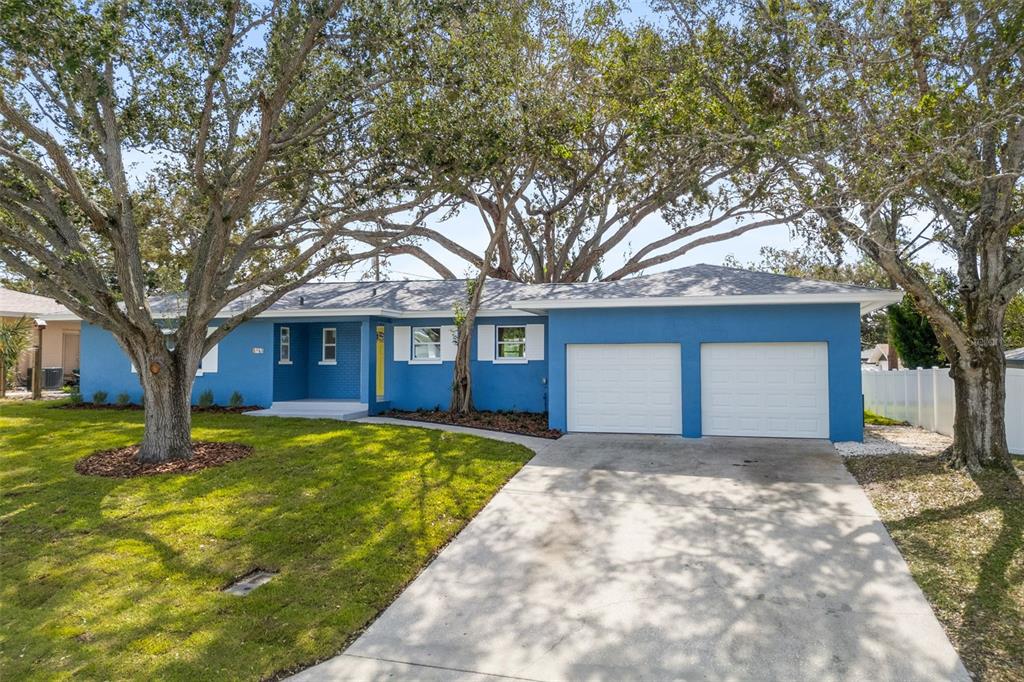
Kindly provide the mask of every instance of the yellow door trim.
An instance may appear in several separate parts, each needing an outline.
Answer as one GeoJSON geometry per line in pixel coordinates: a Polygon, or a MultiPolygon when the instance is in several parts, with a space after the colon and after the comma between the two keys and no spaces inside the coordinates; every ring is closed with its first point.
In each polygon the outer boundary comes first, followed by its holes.
{"type": "Polygon", "coordinates": [[[385,342],[384,338],[385,330],[385,326],[377,326],[376,331],[376,396],[379,400],[385,396],[385,370],[384,366],[385,360],[385,342]]]}

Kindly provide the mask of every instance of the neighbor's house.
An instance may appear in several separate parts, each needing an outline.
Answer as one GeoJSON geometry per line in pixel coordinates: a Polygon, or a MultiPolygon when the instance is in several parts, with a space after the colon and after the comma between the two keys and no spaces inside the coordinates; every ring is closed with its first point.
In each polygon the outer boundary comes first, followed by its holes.
{"type": "MultiPolygon", "coordinates": [[[[702,265],[615,282],[568,284],[523,284],[489,279],[474,332],[472,379],[477,409],[548,412],[551,427],[565,431],[796,437],[860,440],[862,436],[860,316],[901,299],[896,292],[702,265]]],[[[202,360],[192,398],[209,389],[219,403],[238,390],[246,402],[287,412],[293,401],[341,401],[299,404],[301,409],[332,409],[352,414],[448,406],[455,348],[453,310],[467,295],[463,280],[308,284],[296,290],[230,334],[202,360]]],[[[108,332],[83,323],[82,393],[87,399],[97,390],[140,398],[141,388],[131,363],[108,332]]],[[[171,317],[179,301],[164,299],[153,303],[154,312],[171,317]]]]}
{"type": "Polygon", "coordinates": [[[36,346],[42,341],[42,368],[52,370],[43,374],[44,378],[49,378],[49,384],[44,383],[44,388],[59,388],[79,369],[80,347],[80,321],[69,310],[52,299],[31,294],[0,288],[0,318],[11,320],[26,317],[31,323],[32,348],[23,355],[17,367],[17,385],[24,386],[28,380],[30,368],[34,367],[36,346]]]}
{"type": "Polygon", "coordinates": [[[1005,353],[1006,361],[1006,367],[1011,368],[1024,369],[1024,347],[1010,350],[1005,353]]]}
{"type": "Polygon", "coordinates": [[[897,370],[901,368],[901,362],[895,347],[887,343],[885,344],[877,344],[873,347],[865,350],[861,352],[861,357],[862,369],[869,371],[884,371],[897,370]]]}

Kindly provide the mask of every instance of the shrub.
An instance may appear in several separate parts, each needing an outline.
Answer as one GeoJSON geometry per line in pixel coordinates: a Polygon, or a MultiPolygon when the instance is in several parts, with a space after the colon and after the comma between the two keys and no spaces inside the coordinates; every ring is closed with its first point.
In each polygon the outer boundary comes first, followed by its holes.
{"type": "Polygon", "coordinates": [[[197,405],[201,408],[208,408],[214,405],[214,398],[213,393],[211,389],[207,389],[201,393],[198,398],[197,405]]]}
{"type": "Polygon", "coordinates": [[[115,399],[115,403],[120,407],[124,407],[128,406],[131,402],[130,396],[126,393],[119,393],[115,399]]]}
{"type": "Polygon", "coordinates": [[[68,393],[69,400],[70,405],[78,405],[82,404],[83,400],[80,392],[77,387],[73,387],[75,389],[68,393]]]}
{"type": "Polygon", "coordinates": [[[108,394],[104,391],[100,390],[95,392],[92,397],[92,402],[97,405],[102,405],[107,403],[108,394]]]}
{"type": "Polygon", "coordinates": [[[231,395],[229,399],[229,406],[233,408],[237,408],[243,406],[243,397],[241,393],[235,390],[231,395]]]}

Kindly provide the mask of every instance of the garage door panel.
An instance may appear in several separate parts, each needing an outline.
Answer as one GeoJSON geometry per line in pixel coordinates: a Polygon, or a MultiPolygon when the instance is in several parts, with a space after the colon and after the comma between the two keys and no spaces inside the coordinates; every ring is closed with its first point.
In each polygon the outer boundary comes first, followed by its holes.
{"type": "Polygon", "coordinates": [[[824,343],[724,343],[720,344],[703,344],[701,348],[701,392],[702,432],[706,435],[728,435],[827,438],[829,434],[828,408],[827,347],[824,343]]]}
{"type": "Polygon", "coordinates": [[[680,348],[678,344],[632,344],[580,345],[570,344],[567,348],[567,370],[566,382],[569,431],[640,433],[681,433],[681,383],[680,348]]]}

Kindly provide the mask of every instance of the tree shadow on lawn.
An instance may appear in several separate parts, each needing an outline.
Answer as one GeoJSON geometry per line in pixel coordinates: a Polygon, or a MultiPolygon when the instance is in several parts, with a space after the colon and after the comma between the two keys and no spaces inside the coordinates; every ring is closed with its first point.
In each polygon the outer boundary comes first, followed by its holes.
{"type": "Polygon", "coordinates": [[[273,424],[244,417],[220,416],[195,419],[196,437],[247,441],[257,449],[251,458],[193,474],[157,476],[126,480],[81,477],[71,469],[75,460],[96,448],[136,442],[142,429],[123,417],[107,422],[91,414],[88,428],[64,417],[57,423],[33,419],[33,428],[49,428],[49,437],[40,440],[21,434],[5,434],[6,447],[17,447],[3,467],[23,495],[5,500],[16,507],[5,518],[3,598],[11,606],[4,666],[13,679],[34,669],[102,677],[141,676],[190,679],[206,675],[255,678],[332,653],[389,602],[422,565],[529,456],[524,449],[505,444],[481,448],[479,439],[427,430],[295,420],[295,424],[273,424]],[[271,582],[243,598],[222,594],[219,588],[256,565],[281,571],[271,582]]]}
{"type": "MultiPolygon", "coordinates": [[[[949,471],[937,457],[915,457],[909,476],[900,476],[898,467],[888,467],[887,482],[922,476],[963,477],[961,495],[968,497],[964,501],[947,506],[935,507],[887,521],[886,525],[910,560],[917,578],[935,605],[951,637],[969,668],[986,679],[1016,679],[1024,667],[1024,594],[1020,591],[1024,578],[1024,485],[1018,472],[986,471],[974,473],[949,471]],[[998,532],[990,536],[984,530],[998,523],[998,532]],[[977,490],[970,490],[968,477],[977,490]]],[[[921,499],[925,504],[948,492],[932,486],[921,499]]]]}

